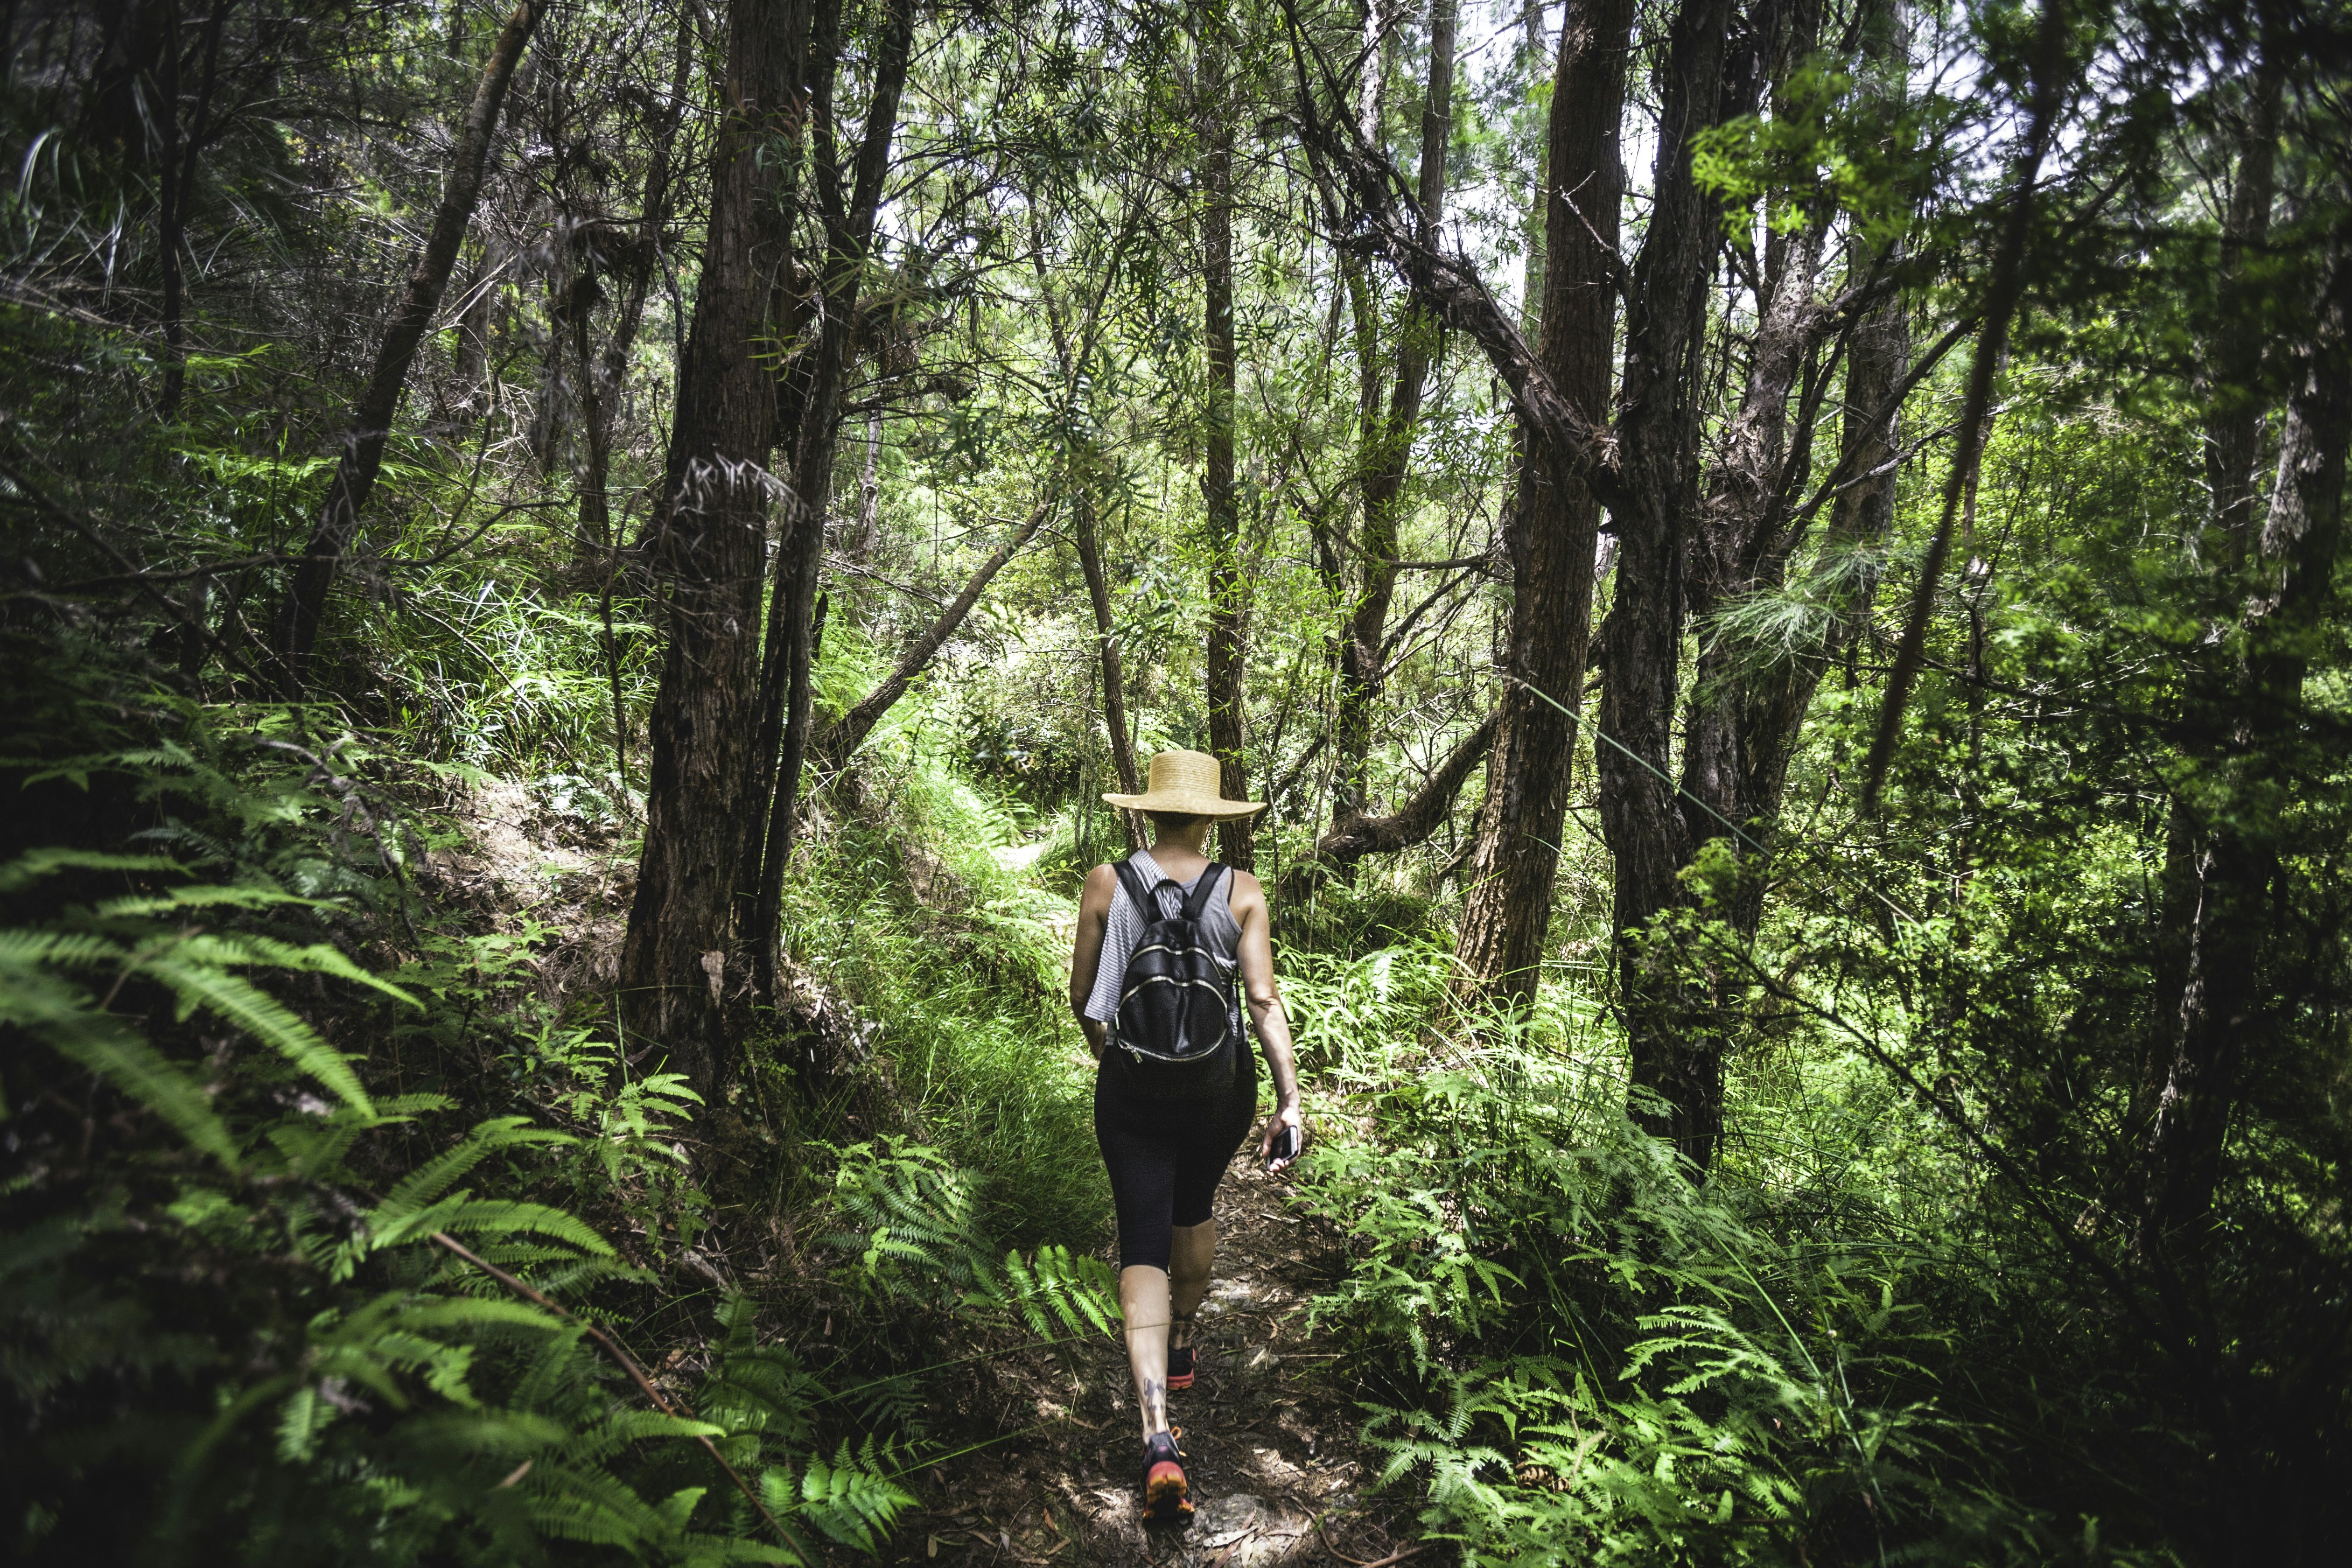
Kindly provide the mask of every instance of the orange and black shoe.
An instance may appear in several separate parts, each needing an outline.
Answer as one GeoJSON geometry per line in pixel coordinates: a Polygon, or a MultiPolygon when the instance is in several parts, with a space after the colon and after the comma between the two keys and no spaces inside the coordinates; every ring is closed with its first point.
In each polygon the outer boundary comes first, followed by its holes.
{"type": "Polygon", "coordinates": [[[1153,1434],[1145,1443],[1142,1515],[1146,1521],[1171,1521],[1192,1514],[1194,1510],[1176,1436],[1172,1431],[1153,1434]]]}
{"type": "MultiPolygon", "coordinates": [[[[1168,1353],[1167,1388],[1171,1393],[1189,1388],[1194,1384],[1196,1373],[1194,1348],[1189,1344],[1179,1346],[1171,1345],[1168,1353]]],[[[1173,1320],[1174,1324],[1189,1337],[1192,1319],[1189,1316],[1178,1315],[1173,1320]]]]}

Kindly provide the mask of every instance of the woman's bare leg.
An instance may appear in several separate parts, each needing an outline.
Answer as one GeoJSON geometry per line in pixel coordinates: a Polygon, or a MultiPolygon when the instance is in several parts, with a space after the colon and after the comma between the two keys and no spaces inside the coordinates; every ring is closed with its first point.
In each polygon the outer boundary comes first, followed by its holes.
{"type": "Polygon", "coordinates": [[[1170,1275],[1167,1271],[1148,1266],[1130,1266],[1120,1270],[1119,1294],[1131,1372],[1137,1394],[1144,1439],[1171,1429],[1167,1416],[1167,1363],[1171,1319],[1170,1275]]]}
{"type": "Polygon", "coordinates": [[[1172,1321],[1171,1344],[1180,1348],[1192,1344],[1194,1318],[1207,1292],[1215,1253],[1216,1227],[1213,1218],[1195,1226],[1173,1227],[1169,1284],[1172,1321]]]}

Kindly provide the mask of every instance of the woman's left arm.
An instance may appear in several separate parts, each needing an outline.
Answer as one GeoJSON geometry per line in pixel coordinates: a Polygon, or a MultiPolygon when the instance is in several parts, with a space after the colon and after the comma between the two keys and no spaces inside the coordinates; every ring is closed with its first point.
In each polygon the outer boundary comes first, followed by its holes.
{"type": "Polygon", "coordinates": [[[1250,873],[1236,871],[1230,903],[1241,931],[1239,968],[1249,1008],[1276,1089],[1276,1109],[1263,1133],[1259,1152],[1261,1163],[1269,1160],[1276,1135],[1285,1125],[1300,1130],[1293,1155],[1271,1165],[1276,1171],[1291,1163],[1304,1144],[1303,1115],[1291,1034],[1274,973],[1268,906],[1261,882],[1250,873]]]}
{"type": "Polygon", "coordinates": [[[1116,872],[1107,863],[1093,869],[1083,886],[1075,937],[1069,991],[1070,1009],[1081,1026],[1089,1052],[1099,1060],[1107,1035],[1107,1025],[1088,1016],[1086,1010],[1097,973],[1107,931],[1108,911],[1116,886],[1116,872]]]}

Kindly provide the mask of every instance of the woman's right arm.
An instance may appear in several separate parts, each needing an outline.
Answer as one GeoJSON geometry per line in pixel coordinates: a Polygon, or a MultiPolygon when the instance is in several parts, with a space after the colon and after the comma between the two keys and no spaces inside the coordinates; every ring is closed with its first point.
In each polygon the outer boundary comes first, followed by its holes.
{"type": "Polygon", "coordinates": [[[1085,1035],[1091,1054],[1099,1059],[1107,1032],[1106,1025],[1087,1016],[1086,1007],[1096,981],[1107,930],[1108,916],[1117,882],[1117,873],[1110,865],[1098,865],[1088,876],[1083,887],[1076,924],[1069,989],[1070,1005],[1085,1035]]]}

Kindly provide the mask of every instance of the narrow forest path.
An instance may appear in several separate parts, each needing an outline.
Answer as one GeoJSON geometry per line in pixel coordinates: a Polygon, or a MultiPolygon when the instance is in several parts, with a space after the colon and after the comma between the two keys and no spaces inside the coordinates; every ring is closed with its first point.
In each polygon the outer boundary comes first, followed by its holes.
{"type": "MultiPolygon", "coordinates": [[[[1148,1564],[1151,1568],[1274,1568],[1274,1564],[1367,1564],[1391,1558],[1412,1535],[1391,1500],[1367,1498],[1375,1468],[1356,1444],[1363,1415],[1331,1369],[1338,1348],[1307,1328],[1307,1303],[1346,1276],[1344,1241],[1255,1162],[1255,1133],[1234,1159],[1215,1202],[1220,1244],[1211,1290],[1195,1326],[1202,1373],[1194,1388],[1171,1395],[1198,1510],[1183,1525],[1144,1527],[1138,1519],[1139,1430],[1123,1345],[1114,1335],[972,1362],[949,1429],[977,1448],[899,1478],[918,1500],[878,1551],[890,1564],[1148,1564]]],[[[575,845],[581,826],[540,809],[521,784],[489,779],[469,786],[452,811],[465,843],[433,855],[424,873],[437,895],[474,908],[509,931],[524,912],[564,935],[539,971],[551,994],[613,984],[632,864],[575,845]]],[[[1067,961],[1076,907],[1050,924],[1052,948],[1067,961]]],[[[1108,1237],[1098,1255],[1116,1263],[1108,1237]]]]}
{"type": "Polygon", "coordinates": [[[974,1383],[979,1413],[1005,1430],[1038,1429],[909,1477],[921,1504],[903,1519],[886,1559],[894,1563],[1150,1564],[1154,1568],[1267,1568],[1276,1564],[1379,1562],[1398,1551],[1394,1524],[1365,1505],[1371,1472],[1354,1438],[1362,1416],[1328,1373],[1336,1351],[1307,1328],[1307,1301],[1345,1271],[1339,1238],[1295,1203],[1289,1184],[1265,1173],[1244,1150],[1218,1194],[1219,1256],[1211,1292],[1199,1318],[1200,1382],[1171,1398],[1198,1508],[1189,1522],[1146,1527],[1138,1521],[1139,1429],[1124,1352],[1116,1338],[1081,1343],[1066,1369],[1047,1350],[1000,1360],[974,1383]]]}

